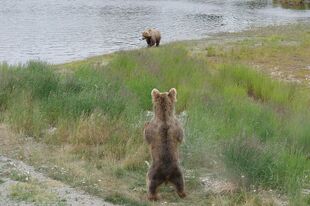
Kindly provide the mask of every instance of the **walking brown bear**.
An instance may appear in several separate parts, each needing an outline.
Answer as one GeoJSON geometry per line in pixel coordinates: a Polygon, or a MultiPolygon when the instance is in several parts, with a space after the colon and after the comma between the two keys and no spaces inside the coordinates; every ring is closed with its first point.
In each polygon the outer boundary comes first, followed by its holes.
{"type": "Polygon", "coordinates": [[[148,45],[148,47],[151,47],[155,45],[155,43],[157,47],[159,46],[161,38],[161,35],[159,31],[155,29],[148,29],[142,32],[142,39],[145,39],[148,45]]]}

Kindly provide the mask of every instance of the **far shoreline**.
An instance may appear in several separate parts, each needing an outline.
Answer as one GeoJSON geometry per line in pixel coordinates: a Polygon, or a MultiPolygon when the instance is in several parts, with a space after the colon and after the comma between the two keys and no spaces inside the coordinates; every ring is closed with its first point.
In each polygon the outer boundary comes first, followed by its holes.
{"type": "MultiPolygon", "coordinates": [[[[289,27],[301,25],[308,25],[310,21],[305,20],[301,20],[297,22],[289,22],[280,24],[264,26],[255,26],[244,29],[245,30],[227,32],[207,33],[206,32],[205,36],[194,38],[175,40],[162,43],[161,42],[161,46],[167,46],[165,45],[184,43],[186,44],[198,41],[212,41],[220,37],[226,39],[231,39],[232,36],[250,34],[254,32],[264,32],[272,29],[281,30],[288,26],[289,27]]],[[[60,66],[78,62],[85,61],[107,56],[108,57],[120,52],[127,52],[134,51],[147,48],[146,43],[144,40],[145,46],[133,48],[123,49],[113,51],[109,51],[98,54],[80,58],[78,59],[69,60],[62,62],[58,63],[54,63],[50,61],[42,59],[29,59],[24,62],[8,63],[6,60],[0,61],[0,64],[6,64],[10,66],[24,65],[31,61],[37,61],[44,62],[51,65],[60,66]]]]}
{"type": "MultiPolygon", "coordinates": [[[[305,27],[310,25],[310,21],[303,20],[298,22],[291,22],[279,25],[260,26],[254,27],[249,28],[242,31],[230,32],[220,32],[211,34],[207,34],[205,37],[189,39],[179,40],[168,42],[161,44],[161,46],[167,46],[175,44],[183,44],[188,46],[194,44],[198,42],[211,43],[220,43],[226,41],[232,42],[240,39],[234,39],[235,37],[250,38],[256,35],[264,34],[267,35],[271,35],[274,33],[282,33],[280,32],[288,33],[287,29],[291,30],[297,27],[305,27]]],[[[104,53],[88,57],[81,59],[74,60],[62,63],[56,64],[51,63],[47,62],[49,64],[54,65],[57,67],[66,66],[79,63],[88,61],[92,62],[98,59],[107,60],[116,54],[122,52],[130,52],[139,50],[144,49],[155,49],[153,48],[147,48],[146,44],[145,42],[145,47],[141,47],[132,49],[126,49],[104,53]]]]}

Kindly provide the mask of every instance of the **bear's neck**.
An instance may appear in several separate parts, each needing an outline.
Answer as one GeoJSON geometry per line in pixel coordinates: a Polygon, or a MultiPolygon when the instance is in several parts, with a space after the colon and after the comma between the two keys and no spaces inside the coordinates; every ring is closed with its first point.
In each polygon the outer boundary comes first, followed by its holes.
{"type": "Polygon", "coordinates": [[[174,111],[166,111],[162,109],[155,109],[155,119],[161,121],[166,122],[171,120],[174,119],[174,111]]]}

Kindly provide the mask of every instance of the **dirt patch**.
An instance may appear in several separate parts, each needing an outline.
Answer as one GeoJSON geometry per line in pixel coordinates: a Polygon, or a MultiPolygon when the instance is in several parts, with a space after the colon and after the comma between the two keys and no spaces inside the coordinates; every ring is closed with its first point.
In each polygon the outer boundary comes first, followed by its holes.
{"type": "Polygon", "coordinates": [[[210,175],[203,178],[201,178],[201,181],[205,187],[206,192],[209,194],[221,195],[230,194],[234,193],[239,191],[239,188],[237,184],[227,180],[215,178],[210,175]]]}
{"type": "MultiPolygon", "coordinates": [[[[12,186],[16,186],[21,182],[27,182],[30,184],[42,185],[45,191],[58,197],[55,203],[63,205],[98,205],[112,206],[113,204],[108,203],[99,198],[90,195],[80,190],[71,187],[58,181],[49,178],[42,174],[38,172],[31,166],[27,165],[21,161],[12,159],[0,155],[0,176],[3,182],[0,186],[0,202],[4,202],[8,205],[15,205],[17,204],[16,200],[12,199],[10,193],[12,186]],[[17,174],[13,176],[17,178],[12,178],[12,174],[17,174]],[[18,178],[18,176],[26,178],[18,178]]],[[[18,205],[34,205],[38,202],[29,202],[19,202],[18,205]]]]}
{"type": "MultiPolygon", "coordinates": [[[[0,187],[0,201],[1,205],[11,206],[16,205],[34,205],[43,204],[42,201],[46,201],[52,205],[71,205],[84,206],[89,205],[112,206],[113,204],[107,202],[97,197],[88,194],[81,190],[69,186],[59,181],[54,180],[35,170],[34,167],[30,166],[19,160],[9,158],[0,154],[0,178],[1,182],[0,187]],[[22,197],[23,190],[25,192],[32,189],[35,190],[31,193],[25,193],[25,196],[34,195],[32,199],[28,197],[22,197]],[[49,199],[41,199],[46,198],[46,196],[52,197],[49,199]],[[19,191],[15,195],[14,191],[19,191]],[[42,198],[39,198],[41,194],[42,198]],[[19,197],[15,197],[19,195],[19,197]]],[[[8,138],[10,134],[7,130],[5,125],[0,125],[0,142],[1,146],[9,144],[8,138]]]]}

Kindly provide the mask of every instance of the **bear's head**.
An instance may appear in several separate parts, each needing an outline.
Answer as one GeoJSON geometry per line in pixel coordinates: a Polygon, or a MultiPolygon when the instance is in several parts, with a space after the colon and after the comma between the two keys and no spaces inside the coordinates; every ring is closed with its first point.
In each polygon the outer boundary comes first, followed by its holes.
{"type": "Polygon", "coordinates": [[[157,89],[153,89],[151,93],[152,99],[155,115],[156,116],[161,119],[165,119],[173,116],[174,114],[174,112],[175,104],[177,100],[176,98],[177,92],[175,88],[172,88],[168,91],[170,92],[166,92],[160,93],[157,89]]]}
{"type": "Polygon", "coordinates": [[[151,38],[151,29],[148,29],[142,32],[142,38],[145,39],[151,38]]]}

